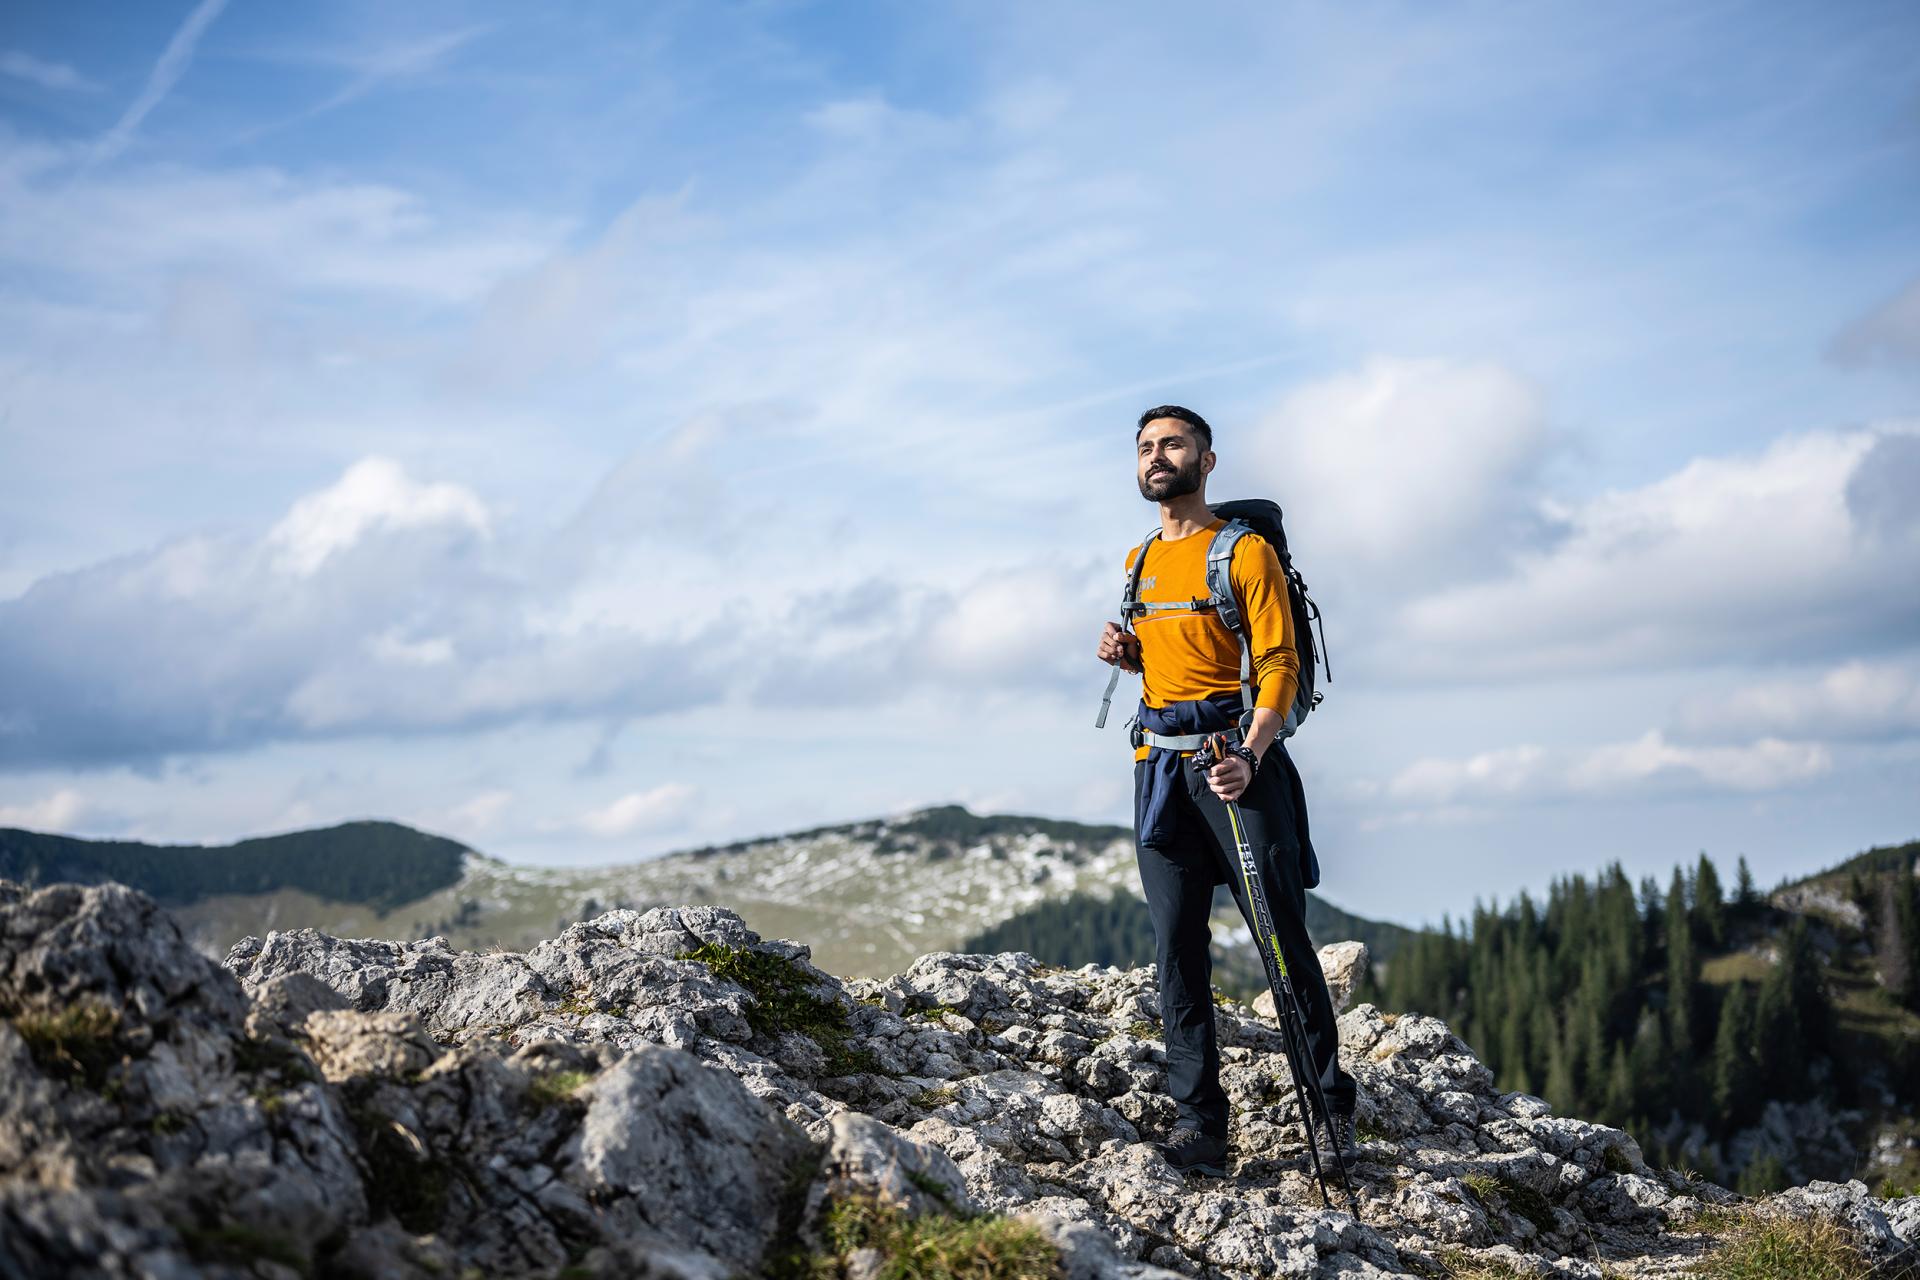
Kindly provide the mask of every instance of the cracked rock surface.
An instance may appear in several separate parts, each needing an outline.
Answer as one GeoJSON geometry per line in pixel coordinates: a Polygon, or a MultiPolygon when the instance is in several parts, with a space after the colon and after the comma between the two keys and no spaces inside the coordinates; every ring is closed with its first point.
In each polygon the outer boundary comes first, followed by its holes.
{"type": "MultiPolygon", "coordinates": [[[[243,940],[220,967],[197,955],[151,899],[120,886],[0,885],[0,1275],[181,1276],[754,1276],[796,1251],[819,1253],[832,1206],[863,1197],[904,1216],[1021,1215],[1055,1246],[1070,1280],[1194,1277],[1440,1275],[1477,1267],[1587,1279],[1678,1274],[1714,1243],[1694,1222],[1703,1207],[1736,1202],[1726,1190],[1648,1167],[1627,1133],[1554,1114],[1538,1098],[1495,1090],[1490,1070],[1438,1020],[1357,1005],[1340,1018],[1342,1061],[1359,1081],[1362,1148],[1350,1171],[1359,1214],[1321,1204],[1277,1031],[1244,1005],[1218,1005],[1223,1082],[1235,1106],[1229,1178],[1176,1175],[1150,1144],[1171,1126],[1151,969],[1051,969],[1024,955],[929,954],[887,981],[842,981],[812,966],[805,945],[761,939],[729,910],[700,907],[608,912],[524,953],[457,953],[441,942],[343,940],[308,930],[243,940]]],[[[1837,1221],[1874,1257],[1891,1257],[1920,1237],[1920,1199],[1877,1201],[1855,1184],[1816,1184],[1770,1198],[1779,1210],[1837,1221]]]]}

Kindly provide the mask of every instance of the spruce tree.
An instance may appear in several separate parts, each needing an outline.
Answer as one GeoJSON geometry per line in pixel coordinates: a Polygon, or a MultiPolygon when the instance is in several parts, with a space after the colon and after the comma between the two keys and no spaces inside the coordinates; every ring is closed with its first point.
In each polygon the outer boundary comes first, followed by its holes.
{"type": "Polygon", "coordinates": [[[1736,981],[1730,988],[1720,1013],[1712,1066],[1714,1107],[1719,1114],[1720,1131],[1724,1134],[1744,1126],[1757,1114],[1759,1102],[1756,1090],[1758,1067],[1754,1054],[1755,1034],[1755,1005],[1745,982],[1736,981]]]}
{"type": "Polygon", "coordinates": [[[1626,1045],[1622,1042],[1614,1045],[1606,1080],[1602,1110],[1603,1122],[1614,1127],[1627,1127],[1633,1114],[1636,1100],[1626,1045]]]}
{"type": "Polygon", "coordinates": [[[1724,945],[1726,936],[1725,908],[1719,878],[1712,862],[1704,851],[1700,854],[1694,878],[1694,893],[1693,914],[1699,938],[1711,949],[1717,950],[1724,945]]]}
{"type": "Polygon", "coordinates": [[[1752,875],[1745,856],[1741,855],[1738,860],[1737,883],[1734,905],[1738,913],[1743,919],[1751,916],[1757,909],[1759,900],[1752,875]]]}
{"type": "MultiPolygon", "coordinates": [[[[1760,1046],[1758,1080],[1762,1098],[1798,1099],[1803,1096],[1808,1080],[1805,1032],[1794,997],[1788,946],[1783,941],[1780,958],[1762,981],[1756,1002],[1754,1043],[1760,1046]]],[[[1794,928],[1803,927],[1797,920],[1794,928]]]]}
{"type": "Polygon", "coordinates": [[[1667,901],[1667,997],[1669,1045],[1677,1060],[1684,1063],[1691,1058],[1693,1038],[1693,986],[1698,977],[1697,963],[1693,945],[1691,917],[1686,900],[1683,873],[1676,867],[1667,901]]]}
{"type": "Polygon", "coordinates": [[[1875,942],[1875,958],[1882,983],[1896,1000],[1907,1003],[1912,995],[1912,947],[1906,932],[1908,923],[1906,910],[1900,883],[1901,876],[1883,876],[1878,897],[1875,942]]]}

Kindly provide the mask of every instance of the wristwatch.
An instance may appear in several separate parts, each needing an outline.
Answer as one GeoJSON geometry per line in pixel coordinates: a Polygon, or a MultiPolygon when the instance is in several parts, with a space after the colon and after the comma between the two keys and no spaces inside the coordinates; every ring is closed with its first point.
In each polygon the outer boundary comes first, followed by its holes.
{"type": "Polygon", "coordinates": [[[1259,759],[1251,749],[1243,745],[1232,745],[1228,747],[1229,753],[1242,759],[1247,763],[1251,775],[1257,774],[1259,763],[1259,759]]]}

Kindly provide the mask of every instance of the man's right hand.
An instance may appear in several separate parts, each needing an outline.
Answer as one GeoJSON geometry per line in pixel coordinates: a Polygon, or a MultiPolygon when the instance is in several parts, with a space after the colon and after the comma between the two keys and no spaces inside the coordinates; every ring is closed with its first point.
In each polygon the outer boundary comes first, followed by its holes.
{"type": "Polygon", "coordinates": [[[1140,649],[1138,637],[1109,620],[1105,625],[1096,652],[1101,660],[1136,674],[1141,673],[1140,649]]]}

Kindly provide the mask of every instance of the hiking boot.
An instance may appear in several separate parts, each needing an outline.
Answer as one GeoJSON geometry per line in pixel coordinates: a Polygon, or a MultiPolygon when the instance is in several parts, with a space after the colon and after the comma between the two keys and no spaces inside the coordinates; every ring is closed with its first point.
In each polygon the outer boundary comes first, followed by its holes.
{"type": "Polygon", "coordinates": [[[1168,1140],[1157,1146],[1172,1168],[1178,1172],[1194,1172],[1216,1177],[1226,1176],[1225,1162],[1228,1145],[1225,1137],[1213,1137],[1190,1125],[1180,1125],[1173,1131],[1168,1140]]]}
{"type": "Polygon", "coordinates": [[[1315,1133],[1315,1150],[1322,1161],[1332,1161],[1336,1148],[1342,1160],[1350,1162],[1359,1154],[1354,1117],[1352,1113],[1333,1112],[1328,1122],[1317,1127],[1315,1133]]]}

